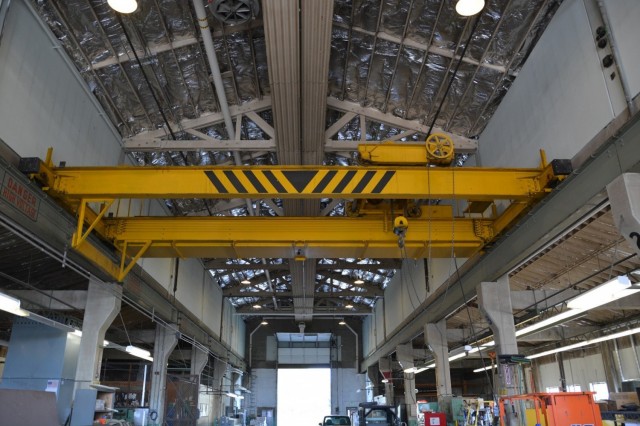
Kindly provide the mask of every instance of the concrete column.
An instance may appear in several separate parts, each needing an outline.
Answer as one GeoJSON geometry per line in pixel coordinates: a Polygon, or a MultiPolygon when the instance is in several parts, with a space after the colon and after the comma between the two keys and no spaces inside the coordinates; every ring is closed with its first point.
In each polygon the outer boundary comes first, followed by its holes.
{"type": "Polygon", "coordinates": [[[451,382],[449,362],[449,352],[447,339],[446,320],[444,319],[438,322],[426,324],[424,328],[424,334],[426,343],[432,352],[435,360],[435,365],[436,385],[439,410],[447,415],[448,422],[453,422],[451,406],[452,389],[451,382]]]}
{"type": "Polygon", "coordinates": [[[392,369],[390,360],[387,358],[380,358],[378,362],[379,370],[383,377],[384,377],[383,381],[385,381],[385,396],[387,405],[395,405],[394,399],[395,399],[393,383],[392,376],[392,369]]]}
{"type": "MultiPolygon", "coordinates": [[[[482,282],[477,287],[478,303],[480,308],[487,319],[494,334],[497,356],[497,370],[496,375],[497,379],[494,388],[497,393],[496,397],[518,395],[524,390],[520,379],[523,375],[522,368],[520,364],[509,361],[507,355],[516,355],[518,352],[508,276],[504,275],[496,282],[482,282]]],[[[502,420],[504,424],[509,426],[519,424],[519,420],[515,416],[514,411],[505,406],[506,418],[502,420]]]]}
{"type": "Polygon", "coordinates": [[[157,323],[156,327],[154,347],[152,372],[152,380],[149,398],[150,412],[156,411],[158,416],[155,422],[158,424],[163,424],[165,409],[166,379],[168,359],[178,342],[178,325],[171,324],[167,327],[157,323]]]}
{"type": "Polygon", "coordinates": [[[222,383],[227,367],[227,363],[215,357],[213,373],[213,387],[216,392],[213,397],[212,418],[217,419],[224,415],[223,404],[224,398],[225,398],[224,394],[227,391],[222,389],[222,383]]]}
{"type": "Polygon", "coordinates": [[[480,308],[489,321],[493,332],[496,345],[496,350],[499,355],[514,354],[518,353],[510,291],[508,276],[503,276],[496,282],[482,282],[477,288],[478,301],[480,308]]]}
{"type": "Polygon", "coordinates": [[[196,347],[192,347],[191,356],[191,369],[190,374],[200,376],[202,373],[208,362],[209,356],[208,352],[204,352],[204,351],[196,347]]]}
{"type": "Polygon", "coordinates": [[[120,311],[121,303],[122,286],[116,283],[98,283],[91,278],[89,284],[87,298],[84,314],[82,334],[76,371],[76,389],[88,388],[90,384],[98,382],[101,366],[104,340],[106,331],[120,311]]]}
{"type": "Polygon", "coordinates": [[[404,382],[404,394],[405,408],[407,415],[406,422],[408,426],[417,426],[417,404],[415,388],[415,379],[413,353],[413,348],[412,344],[406,344],[397,347],[396,352],[397,358],[404,372],[403,374],[404,382]]]}

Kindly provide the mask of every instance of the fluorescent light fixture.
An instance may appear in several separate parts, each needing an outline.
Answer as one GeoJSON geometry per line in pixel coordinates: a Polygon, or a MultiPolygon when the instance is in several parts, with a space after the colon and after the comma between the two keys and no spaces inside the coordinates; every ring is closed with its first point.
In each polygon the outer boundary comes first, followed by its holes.
{"type": "Polygon", "coordinates": [[[114,10],[121,13],[125,13],[125,14],[134,12],[137,8],[137,0],[108,0],[107,2],[110,7],[114,10]]]}
{"type": "Polygon", "coordinates": [[[268,325],[269,323],[265,320],[264,319],[261,323],[261,325],[268,325]]]}
{"type": "Polygon", "coordinates": [[[496,368],[496,365],[491,365],[486,367],[480,368],[473,370],[473,372],[477,373],[496,368]]]}
{"type": "Polygon", "coordinates": [[[262,306],[258,304],[254,304],[252,307],[254,308],[252,309],[261,309],[262,306]]]}
{"type": "Polygon", "coordinates": [[[233,392],[227,392],[226,395],[232,398],[237,399],[244,399],[244,397],[233,392]]]}
{"type": "Polygon", "coordinates": [[[570,309],[557,315],[555,315],[542,321],[538,322],[524,328],[517,330],[515,334],[516,337],[531,333],[551,325],[570,318],[578,315],[584,312],[584,310],[570,309]]]}
{"type": "Polygon", "coordinates": [[[0,310],[8,312],[18,316],[29,316],[29,312],[24,310],[20,308],[21,304],[20,300],[14,298],[0,292],[0,310]]]}
{"type": "Polygon", "coordinates": [[[402,370],[406,373],[415,373],[416,369],[415,367],[412,367],[402,370]]]}
{"type": "Polygon", "coordinates": [[[632,329],[623,331],[609,335],[596,338],[557,348],[539,353],[526,356],[526,358],[531,359],[542,357],[548,355],[571,350],[590,345],[627,336],[634,334],[640,333],[640,327],[632,329]]]}
{"type": "Polygon", "coordinates": [[[484,8],[485,2],[484,0],[458,0],[455,7],[457,13],[463,16],[471,16],[476,14],[480,12],[484,8]]]}
{"type": "Polygon", "coordinates": [[[245,279],[243,279],[240,283],[244,285],[249,285],[251,284],[250,279],[249,281],[246,277],[245,279]]]}
{"type": "Polygon", "coordinates": [[[125,351],[131,355],[141,358],[146,360],[153,361],[153,359],[150,355],[150,352],[146,350],[130,345],[125,347],[125,351]]]}
{"type": "Polygon", "coordinates": [[[453,361],[461,358],[466,357],[467,354],[464,352],[463,352],[456,355],[451,356],[447,359],[450,361],[453,361]]]}
{"type": "Polygon", "coordinates": [[[435,362],[426,366],[427,369],[431,368],[435,368],[436,365],[435,362]]]}
{"type": "Polygon", "coordinates": [[[417,374],[427,370],[428,369],[430,368],[428,367],[422,367],[420,368],[415,368],[415,370],[414,374],[417,374]]]}
{"type": "Polygon", "coordinates": [[[596,287],[576,297],[568,302],[567,306],[571,309],[589,310],[625,297],[640,291],[640,289],[629,288],[633,285],[627,276],[623,275],[596,287]]]}
{"type": "Polygon", "coordinates": [[[350,304],[345,305],[345,308],[348,309],[353,309],[354,307],[353,305],[349,303],[350,304]]]}
{"type": "Polygon", "coordinates": [[[385,378],[386,379],[382,379],[381,382],[384,383],[388,383],[389,381],[389,380],[385,378]]]}
{"type": "Polygon", "coordinates": [[[359,285],[365,284],[364,283],[364,282],[361,278],[357,278],[354,282],[354,284],[359,285]]]}
{"type": "Polygon", "coordinates": [[[619,276],[614,279],[596,287],[574,298],[567,303],[568,310],[539,322],[523,328],[516,331],[516,337],[526,335],[559,322],[563,321],[581,314],[588,310],[592,309],[639,292],[640,290],[631,288],[632,284],[627,276],[619,276]]]}
{"type": "Polygon", "coordinates": [[[343,319],[339,321],[339,325],[346,325],[346,321],[345,323],[344,319],[343,319]]]}

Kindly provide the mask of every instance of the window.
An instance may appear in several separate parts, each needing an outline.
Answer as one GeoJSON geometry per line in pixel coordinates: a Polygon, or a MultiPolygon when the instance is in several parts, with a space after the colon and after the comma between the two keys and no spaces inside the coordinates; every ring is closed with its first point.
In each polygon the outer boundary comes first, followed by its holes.
{"type": "Polygon", "coordinates": [[[581,386],[579,385],[567,385],[567,392],[581,392],[581,386]]]}
{"type": "Polygon", "coordinates": [[[609,393],[607,384],[604,382],[595,382],[589,384],[589,391],[595,392],[594,397],[596,401],[609,399],[609,393]]]}
{"type": "Polygon", "coordinates": [[[560,392],[560,388],[556,386],[554,387],[546,387],[546,392],[549,393],[556,393],[560,392]]]}

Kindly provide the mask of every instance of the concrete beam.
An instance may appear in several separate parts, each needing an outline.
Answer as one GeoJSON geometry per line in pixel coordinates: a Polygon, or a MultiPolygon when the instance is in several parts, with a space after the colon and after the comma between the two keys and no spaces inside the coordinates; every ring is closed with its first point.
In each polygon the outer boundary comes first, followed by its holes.
{"type": "Polygon", "coordinates": [[[21,300],[52,310],[60,310],[62,311],[75,310],[83,311],[87,302],[87,290],[44,290],[40,291],[28,290],[13,290],[8,293],[21,300]],[[56,298],[60,300],[65,303],[59,302],[56,298]]]}

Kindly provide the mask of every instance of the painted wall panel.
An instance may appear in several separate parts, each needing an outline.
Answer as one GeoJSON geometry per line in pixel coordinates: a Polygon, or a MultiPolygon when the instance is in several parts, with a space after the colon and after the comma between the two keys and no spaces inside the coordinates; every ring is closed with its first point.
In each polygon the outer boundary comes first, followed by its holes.
{"type": "MultiPolygon", "coordinates": [[[[600,382],[606,382],[603,360],[601,354],[589,354],[591,355],[579,356],[572,358],[565,356],[564,363],[565,376],[567,385],[579,385],[582,391],[589,391],[589,383],[600,382]]],[[[535,364],[534,368],[538,368],[540,373],[541,382],[537,388],[544,392],[547,387],[561,387],[560,372],[557,362],[551,362],[544,364],[535,364]]]]}
{"type": "Polygon", "coordinates": [[[366,395],[365,374],[357,374],[355,369],[340,368],[331,370],[331,404],[333,408],[333,414],[347,415],[347,408],[354,407],[358,407],[358,403],[366,401],[366,395]]]}
{"type": "Polygon", "coordinates": [[[383,299],[377,302],[374,310],[375,314],[375,327],[376,345],[379,345],[383,343],[386,337],[385,332],[385,300],[383,299]]]}
{"type": "Polygon", "coordinates": [[[424,262],[411,260],[403,260],[402,268],[398,270],[385,290],[385,308],[386,330],[391,331],[398,327],[425,299],[426,295],[426,281],[424,271],[424,262]]]}
{"type": "Polygon", "coordinates": [[[363,320],[362,327],[362,343],[363,347],[362,352],[365,357],[375,350],[375,338],[373,325],[375,320],[373,316],[368,316],[363,320]]]}
{"type": "Polygon", "coordinates": [[[620,56],[620,64],[624,69],[631,91],[631,96],[634,97],[640,93],[640,73],[637,72],[640,67],[640,50],[638,47],[638,40],[640,40],[640,28],[637,23],[640,22],[640,3],[636,0],[606,0],[604,2],[611,24],[611,30],[614,35],[620,56]]]}
{"type": "Polygon", "coordinates": [[[252,395],[255,399],[255,407],[276,407],[277,399],[277,369],[255,369],[252,373],[252,385],[251,387],[252,395]]]}
{"type": "Polygon", "coordinates": [[[621,371],[623,380],[636,380],[640,379],[640,372],[638,364],[638,354],[634,352],[634,348],[630,347],[618,349],[618,351],[621,371]]]}
{"type": "Polygon", "coordinates": [[[48,147],[55,146],[54,159],[58,161],[64,160],[69,165],[116,165],[120,155],[119,137],[103,115],[100,106],[87,93],[85,86],[65,60],[57,43],[50,39],[48,33],[32,13],[26,1],[15,1],[11,3],[0,45],[0,137],[20,155],[44,157],[48,147]]]}
{"type": "MultiPolygon", "coordinates": [[[[549,158],[572,158],[593,136],[610,122],[614,116],[612,104],[594,42],[583,0],[567,0],[561,5],[507,94],[479,139],[479,163],[483,166],[503,166],[530,167],[539,165],[539,149],[545,149],[549,158]]],[[[623,100],[617,95],[613,95],[616,108],[623,100]]]]}

